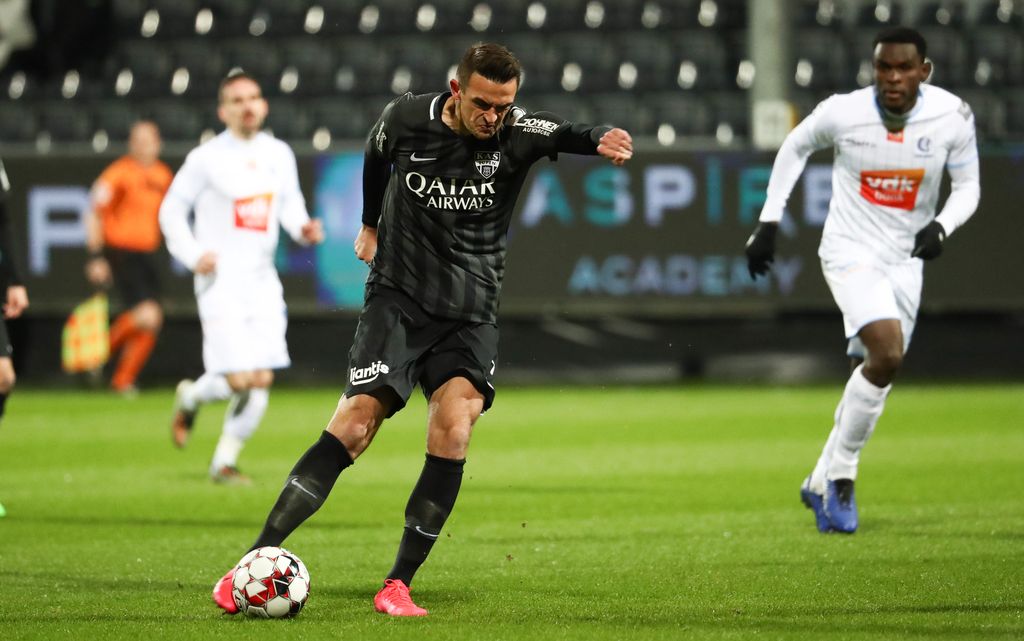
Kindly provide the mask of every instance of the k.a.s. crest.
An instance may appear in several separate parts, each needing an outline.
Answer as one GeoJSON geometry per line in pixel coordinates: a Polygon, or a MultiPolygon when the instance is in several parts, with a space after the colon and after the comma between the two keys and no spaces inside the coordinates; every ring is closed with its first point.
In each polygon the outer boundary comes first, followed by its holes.
{"type": "Polygon", "coordinates": [[[492,177],[496,173],[500,163],[500,152],[495,151],[493,152],[489,151],[483,152],[479,151],[475,153],[475,165],[477,170],[483,178],[487,179],[492,177]]]}

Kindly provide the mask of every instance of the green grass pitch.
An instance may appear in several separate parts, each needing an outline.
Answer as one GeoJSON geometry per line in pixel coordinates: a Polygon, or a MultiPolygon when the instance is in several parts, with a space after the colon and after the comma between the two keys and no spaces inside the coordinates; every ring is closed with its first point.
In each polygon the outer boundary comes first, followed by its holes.
{"type": "Polygon", "coordinates": [[[371,449],[341,477],[327,505],[285,543],[311,568],[313,592],[306,610],[293,621],[260,621],[220,615],[208,597],[211,585],[248,549],[291,466],[324,426],[338,398],[336,389],[274,390],[265,422],[243,455],[241,466],[257,480],[249,489],[212,486],[205,474],[225,405],[205,407],[187,450],[173,450],[167,428],[172,391],[152,390],[132,402],[101,393],[17,390],[0,431],[0,500],[9,512],[0,522],[0,639],[19,639],[406,639],[469,640],[580,639],[1022,639],[1024,631],[1024,385],[898,386],[861,462],[861,529],[855,536],[819,535],[798,499],[798,486],[816,459],[841,388],[837,385],[817,387],[727,387],[501,389],[496,407],[478,423],[459,502],[428,562],[416,578],[412,595],[432,613],[426,620],[395,620],[373,612],[371,599],[393,559],[407,497],[423,462],[425,407],[420,398],[384,427],[371,449]]]}

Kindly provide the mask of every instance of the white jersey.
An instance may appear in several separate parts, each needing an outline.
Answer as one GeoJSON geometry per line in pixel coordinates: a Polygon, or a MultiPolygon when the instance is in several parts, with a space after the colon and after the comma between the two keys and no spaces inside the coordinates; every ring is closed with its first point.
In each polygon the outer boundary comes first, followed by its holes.
{"type": "Polygon", "coordinates": [[[825,100],[789,134],[778,153],[769,183],[767,199],[759,219],[763,222],[778,222],[791,192],[812,151],[834,146],[833,192],[819,250],[823,259],[843,252],[853,244],[890,264],[910,259],[916,233],[935,218],[943,167],[948,168],[954,188],[937,219],[948,236],[974,213],[980,196],[978,157],[973,114],[967,104],[948,91],[924,83],[902,132],[891,133],[884,126],[873,86],[825,100]]]}
{"type": "Polygon", "coordinates": [[[192,270],[204,252],[213,251],[217,256],[217,277],[263,274],[272,268],[281,225],[296,242],[302,242],[302,228],[309,218],[299,184],[294,154],[288,145],[263,132],[248,140],[240,139],[227,130],[192,151],[174,178],[160,209],[161,227],[171,254],[192,270]],[[194,229],[188,226],[188,212],[195,211],[194,229]]]}

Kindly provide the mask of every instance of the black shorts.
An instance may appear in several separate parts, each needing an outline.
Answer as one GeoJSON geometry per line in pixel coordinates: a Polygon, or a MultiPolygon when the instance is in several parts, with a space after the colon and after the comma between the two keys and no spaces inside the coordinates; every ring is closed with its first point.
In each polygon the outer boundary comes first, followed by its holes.
{"type": "Polygon", "coordinates": [[[497,356],[498,330],[497,325],[436,317],[426,312],[411,298],[399,290],[377,284],[367,285],[366,298],[349,355],[349,378],[345,393],[346,397],[362,394],[369,394],[389,387],[397,395],[399,403],[390,410],[389,417],[403,408],[418,382],[427,400],[442,385],[453,377],[462,376],[469,380],[484,397],[484,412],[492,405],[495,394],[493,378],[497,356]]]}
{"type": "Polygon", "coordinates": [[[110,266],[114,284],[119,292],[125,306],[131,308],[143,301],[150,300],[159,301],[160,285],[156,262],[157,254],[153,252],[144,252],[106,247],[103,253],[110,266]]]}
{"type": "Polygon", "coordinates": [[[13,349],[7,329],[5,321],[0,317],[0,358],[5,357],[10,358],[13,353],[13,349]]]}

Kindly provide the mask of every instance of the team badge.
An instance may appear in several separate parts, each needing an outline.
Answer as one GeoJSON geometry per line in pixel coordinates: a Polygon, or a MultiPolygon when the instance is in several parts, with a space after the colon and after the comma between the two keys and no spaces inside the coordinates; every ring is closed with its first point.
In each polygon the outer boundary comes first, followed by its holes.
{"type": "Polygon", "coordinates": [[[500,163],[500,152],[481,152],[475,152],[475,159],[474,163],[477,170],[484,179],[489,179],[496,173],[500,163]]]}

